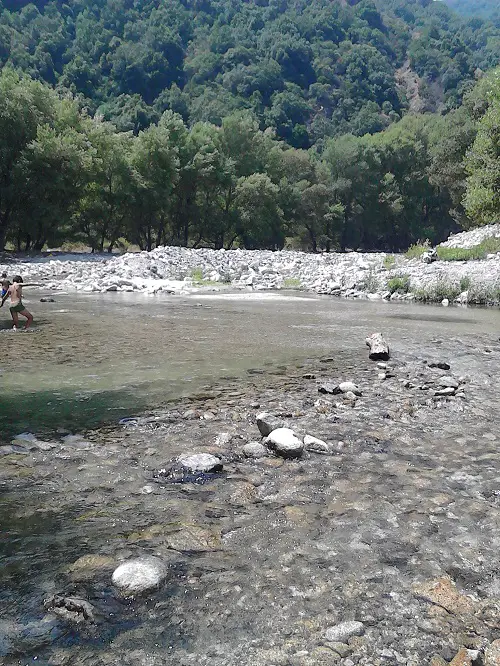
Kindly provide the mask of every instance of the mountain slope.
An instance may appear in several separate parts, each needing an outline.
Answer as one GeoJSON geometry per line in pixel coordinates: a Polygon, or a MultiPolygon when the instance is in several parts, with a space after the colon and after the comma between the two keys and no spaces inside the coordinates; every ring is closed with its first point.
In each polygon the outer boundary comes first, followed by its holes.
{"type": "Polygon", "coordinates": [[[482,20],[465,22],[443,4],[426,0],[363,0],[352,5],[325,0],[76,0],[67,4],[59,0],[38,0],[34,3],[5,0],[0,6],[0,64],[16,66],[34,77],[71,90],[90,110],[114,121],[120,129],[138,130],[157,120],[166,108],[180,113],[189,124],[200,120],[218,123],[235,109],[253,109],[263,126],[275,128],[277,135],[297,147],[307,147],[331,136],[349,132],[359,135],[380,131],[405,113],[412,102],[398,73],[405,64],[418,88],[418,96],[427,110],[456,108],[479,71],[488,69],[500,60],[500,29],[482,20]]]}

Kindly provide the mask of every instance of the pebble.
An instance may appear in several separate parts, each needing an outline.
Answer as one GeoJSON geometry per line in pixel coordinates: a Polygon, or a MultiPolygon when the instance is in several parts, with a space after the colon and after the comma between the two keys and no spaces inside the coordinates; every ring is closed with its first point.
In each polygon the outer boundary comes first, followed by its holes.
{"type": "Polygon", "coordinates": [[[356,396],[361,396],[362,394],[361,390],[359,388],[355,383],[349,381],[347,382],[343,382],[339,384],[339,388],[342,393],[352,393],[356,396]]]}
{"type": "Polygon", "coordinates": [[[322,440],[310,435],[305,435],[303,440],[306,450],[316,453],[329,453],[330,449],[327,443],[322,440]]]}
{"type": "Polygon", "coordinates": [[[279,428],[272,431],[270,435],[263,442],[278,455],[284,458],[296,458],[302,455],[304,448],[304,443],[296,437],[294,431],[288,428],[279,428]]]}
{"type": "Polygon", "coordinates": [[[438,381],[439,386],[446,388],[448,387],[451,388],[458,389],[459,385],[459,383],[457,380],[450,376],[443,376],[445,377],[441,377],[438,381]]]}
{"type": "Polygon", "coordinates": [[[267,437],[272,431],[283,426],[283,423],[278,419],[272,415],[266,412],[262,412],[256,415],[256,420],[259,431],[263,437],[267,437]]]}
{"type": "Polygon", "coordinates": [[[243,453],[245,457],[250,458],[260,458],[265,457],[268,453],[267,448],[259,442],[248,442],[243,448],[243,453]]]}
{"type": "Polygon", "coordinates": [[[206,473],[222,471],[223,465],[220,459],[212,454],[204,453],[200,453],[196,454],[183,454],[178,457],[178,463],[192,472],[202,472],[206,473]]]}
{"type": "Polygon", "coordinates": [[[166,567],[160,559],[152,556],[145,556],[140,558],[130,560],[117,567],[113,573],[112,578],[112,583],[124,593],[129,594],[137,594],[157,588],[165,578],[167,573],[166,567]]]}
{"type": "Polygon", "coordinates": [[[348,643],[347,642],[351,636],[360,636],[364,634],[365,630],[364,623],[357,621],[346,621],[327,629],[325,633],[325,638],[330,642],[348,643]]]}

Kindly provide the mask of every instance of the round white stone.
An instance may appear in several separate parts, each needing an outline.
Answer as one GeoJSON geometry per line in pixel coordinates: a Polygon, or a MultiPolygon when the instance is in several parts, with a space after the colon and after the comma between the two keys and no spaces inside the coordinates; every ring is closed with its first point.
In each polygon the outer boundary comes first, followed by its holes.
{"type": "Polygon", "coordinates": [[[136,594],[157,588],[166,576],[166,568],[163,562],[159,559],[152,556],[148,556],[127,561],[116,568],[112,576],[112,583],[122,591],[129,594],[136,594]]]}

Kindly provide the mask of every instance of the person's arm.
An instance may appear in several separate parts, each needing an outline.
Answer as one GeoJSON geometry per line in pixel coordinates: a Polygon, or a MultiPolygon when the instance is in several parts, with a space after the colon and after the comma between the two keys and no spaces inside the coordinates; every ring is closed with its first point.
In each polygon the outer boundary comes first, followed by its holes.
{"type": "Polygon", "coordinates": [[[23,283],[20,285],[22,288],[32,286],[36,286],[38,287],[43,286],[39,283],[23,283]]]}

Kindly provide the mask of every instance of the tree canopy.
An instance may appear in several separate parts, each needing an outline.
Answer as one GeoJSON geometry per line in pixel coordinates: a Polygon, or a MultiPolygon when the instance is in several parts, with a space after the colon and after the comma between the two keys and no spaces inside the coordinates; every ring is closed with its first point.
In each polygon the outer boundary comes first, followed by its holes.
{"type": "Polygon", "coordinates": [[[461,18],[443,3],[426,0],[352,0],[348,3],[323,0],[75,0],[68,4],[62,0],[5,0],[0,3],[0,64],[21,69],[33,78],[71,91],[93,115],[96,111],[123,131],[138,132],[157,122],[165,110],[175,111],[191,126],[200,121],[221,124],[223,118],[239,110],[252,110],[261,128],[270,127],[292,146],[299,148],[321,145],[330,137],[350,133],[360,136],[382,130],[400,119],[408,109],[447,111],[458,107],[479,73],[497,65],[500,59],[500,23],[479,18],[461,18]],[[409,86],[408,71],[417,83],[409,86]]]}

